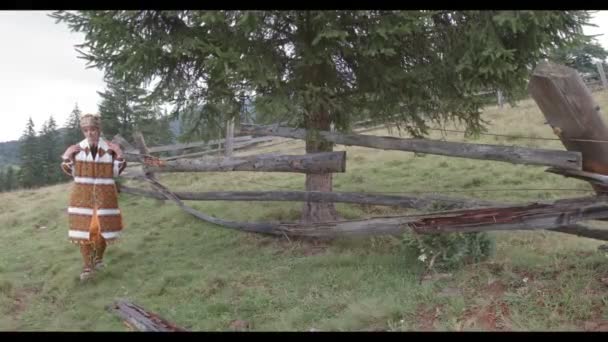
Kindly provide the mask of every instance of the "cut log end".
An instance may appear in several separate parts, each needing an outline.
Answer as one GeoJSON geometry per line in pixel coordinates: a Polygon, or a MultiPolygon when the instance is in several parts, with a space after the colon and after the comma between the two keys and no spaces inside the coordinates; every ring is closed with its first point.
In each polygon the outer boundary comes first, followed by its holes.
{"type": "Polygon", "coordinates": [[[576,71],[566,66],[550,62],[544,61],[539,63],[533,73],[533,76],[552,78],[568,78],[573,76],[576,72],[576,71]]]}

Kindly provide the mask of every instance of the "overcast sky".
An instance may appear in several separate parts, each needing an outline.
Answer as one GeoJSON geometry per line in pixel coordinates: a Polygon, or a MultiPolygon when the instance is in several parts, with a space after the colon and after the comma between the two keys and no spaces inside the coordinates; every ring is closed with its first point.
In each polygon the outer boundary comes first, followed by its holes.
{"type": "MultiPolygon", "coordinates": [[[[64,23],[56,24],[47,11],[0,11],[0,44],[2,48],[0,54],[0,142],[19,139],[24,130],[28,118],[32,117],[37,131],[41,129],[42,124],[52,115],[60,127],[64,125],[67,118],[76,103],[83,112],[96,112],[100,98],[96,91],[104,91],[103,73],[96,69],[86,69],[84,60],[78,58],[73,45],[84,42],[84,34],[71,32],[64,23]]],[[[601,27],[585,29],[587,34],[605,34],[597,40],[608,50],[608,11],[601,11],[595,15],[593,22],[601,27]]]]}

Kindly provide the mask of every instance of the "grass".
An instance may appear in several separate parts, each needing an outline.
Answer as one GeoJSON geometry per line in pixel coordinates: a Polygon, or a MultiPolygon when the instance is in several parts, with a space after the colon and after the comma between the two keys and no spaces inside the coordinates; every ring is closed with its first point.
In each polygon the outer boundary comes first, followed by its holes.
{"type": "MultiPolygon", "coordinates": [[[[421,280],[422,267],[411,252],[403,248],[397,238],[341,239],[328,243],[314,243],[265,237],[221,228],[201,221],[179,210],[172,203],[121,194],[120,201],[126,226],[121,243],[107,247],[108,268],[86,284],[78,281],[81,262],[77,248],[67,242],[67,220],[65,209],[70,184],[62,184],[31,191],[0,193],[0,330],[39,331],[122,331],[128,328],[104,307],[117,298],[126,298],[189,330],[228,331],[235,320],[245,320],[257,331],[360,330],[572,330],[607,329],[600,324],[608,319],[608,291],[600,279],[608,274],[608,258],[596,249],[602,242],[546,231],[490,233],[496,240],[496,253],[489,260],[461,268],[448,276],[421,280]]],[[[334,177],[335,188],[341,191],[390,192],[434,192],[488,200],[522,202],[553,199],[591,194],[589,184],[543,172],[545,168],[401,152],[339,146],[335,150],[347,150],[347,172],[334,177]],[[567,188],[581,191],[516,191],[520,188],[567,188]]],[[[233,174],[220,173],[161,175],[160,181],[176,191],[303,189],[304,175],[241,172],[233,174]]],[[[193,207],[214,216],[241,221],[297,221],[301,203],[249,202],[189,202],[193,207]]],[[[533,101],[521,101],[516,108],[485,108],[484,117],[490,121],[490,132],[541,137],[554,137],[533,101]]],[[[492,135],[466,140],[461,134],[445,133],[448,140],[564,149],[559,141],[510,140],[492,135]]],[[[407,212],[384,207],[338,204],[337,209],[346,219],[407,212]]],[[[304,153],[301,142],[276,146],[256,153],[290,149],[286,153],[304,153]]],[[[608,105],[608,92],[594,94],[601,107],[608,105]]],[[[367,134],[388,135],[384,129],[367,134]]],[[[431,136],[440,139],[440,131],[431,136]]]]}

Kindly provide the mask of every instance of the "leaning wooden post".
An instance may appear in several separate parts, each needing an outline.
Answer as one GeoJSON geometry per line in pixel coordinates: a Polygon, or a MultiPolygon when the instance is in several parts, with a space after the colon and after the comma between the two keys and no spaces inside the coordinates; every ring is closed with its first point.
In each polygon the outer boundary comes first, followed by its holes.
{"type": "MultiPolygon", "coordinates": [[[[133,135],[134,141],[141,155],[148,156],[150,155],[150,151],[146,145],[145,140],[142,133],[138,131],[137,131],[133,133],[133,135]]],[[[147,165],[142,161],[143,167],[144,173],[145,171],[146,176],[150,177],[154,179],[155,177],[154,173],[150,171],[149,170],[147,165]]]]}
{"type": "MultiPolygon", "coordinates": [[[[565,66],[547,62],[542,62],[537,66],[532,75],[528,88],[529,92],[543,113],[548,123],[553,127],[553,131],[560,139],[568,151],[581,151],[584,171],[608,175],[608,143],[588,141],[574,141],[570,139],[601,140],[608,141],[608,128],[602,119],[599,105],[595,102],[589,90],[578,73],[573,69],[565,66]]],[[[592,185],[597,194],[608,192],[608,186],[593,184],[592,185]]]]}
{"type": "Polygon", "coordinates": [[[596,64],[600,77],[602,84],[602,86],[604,90],[608,89],[608,82],[606,78],[606,75],[604,71],[603,66],[601,61],[598,61],[596,64]]]}

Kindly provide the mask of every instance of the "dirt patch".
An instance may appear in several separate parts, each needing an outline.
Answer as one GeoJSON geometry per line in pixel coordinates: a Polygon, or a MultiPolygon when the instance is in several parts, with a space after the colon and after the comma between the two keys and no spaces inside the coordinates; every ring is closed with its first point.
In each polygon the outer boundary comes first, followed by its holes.
{"type": "Polygon", "coordinates": [[[587,331],[595,331],[608,332],[608,320],[597,320],[593,321],[588,321],[584,323],[584,330],[587,331]]]}
{"type": "Polygon", "coordinates": [[[20,316],[26,309],[30,299],[40,291],[38,288],[29,287],[27,288],[15,288],[11,296],[13,299],[13,303],[9,310],[9,314],[15,319],[18,319],[20,316]]]}
{"type": "Polygon", "coordinates": [[[591,319],[581,322],[583,323],[578,325],[581,326],[584,331],[600,331],[604,332],[608,331],[608,320],[603,319],[604,303],[598,303],[592,307],[590,311],[591,315],[591,319]]]}
{"type": "Polygon", "coordinates": [[[507,331],[511,330],[510,311],[508,305],[500,300],[481,307],[478,306],[467,309],[461,319],[460,330],[466,329],[467,330],[500,331],[507,331]]]}
{"type": "Polygon", "coordinates": [[[492,282],[486,286],[485,286],[483,290],[485,294],[489,295],[492,299],[497,299],[502,297],[506,290],[506,286],[501,282],[497,280],[492,282]]]}
{"type": "Polygon", "coordinates": [[[436,305],[429,308],[429,307],[425,305],[419,306],[416,312],[416,316],[417,324],[418,329],[422,331],[435,331],[436,329],[435,324],[441,315],[444,304],[439,304],[441,305],[436,305]]]}
{"type": "Polygon", "coordinates": [[[247,321],[243,320],[237,320],[230,321],[229,328],[232,331],[246,331],[251,329],[252,327],[251,323],[247,321]]]}
{"type": "Polygon", "coordinates": [[[459,320],[458,330],[472,330],[495,331],[507,331],[511,330],[512,326],[510,318],[510,310],[507,303],[501,300],[508,287],[499,280],[495,280],[483,287],[475,296],[479,298],[488,298],[488,303],[484,305],[478,305],[467,308],[459,320]]]}

